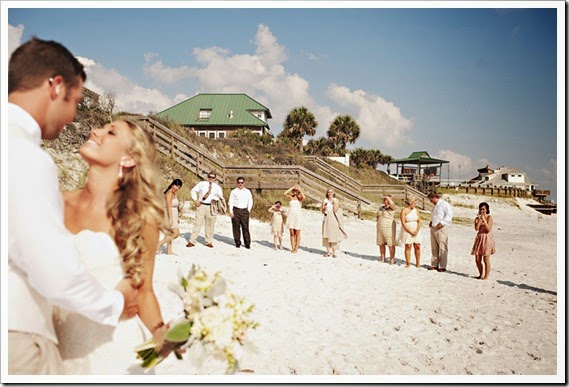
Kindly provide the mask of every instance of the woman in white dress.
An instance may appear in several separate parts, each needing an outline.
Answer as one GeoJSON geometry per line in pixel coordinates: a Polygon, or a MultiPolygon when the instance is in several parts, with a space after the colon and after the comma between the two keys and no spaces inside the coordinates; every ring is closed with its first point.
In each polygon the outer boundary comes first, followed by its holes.
{"type": "Polygon", "coordinates": [[[139,291],[139,303],[138,316],[129,320],[121,321],[117,327],[104,326],[63,310],[54,317],[66,374],[122,374],[141,373],[133,348],[148,339],[151,334],[162,333],[165,329],[159,305],[153,289],[154,259],[160,231],[170,234],[165,222],[163,205],[160,192],[154,182],[160,181],[155,162],[156,150],[151,135],[131,121],[119,120],[92,131],[89,138],[79,151],[89,166],[85,188],[64,193],[65,209],[65,225],[75,236],[77,245],[85,264],[92,274],[105,284],[111,287],[119,278],[130,276],[139,291]]]}
{"type": "Polygon", "coordinates": [[[280,201],[276,201],[274,205],[270,207],[268,211],[272,213],[271,226],[271,232],[274,238],[274,249],[277,250],[277,241],[278,243],[278,249],[282,251],[282,240],[284,229],[283,214],[285,214],[285,210],[282,206],[282,204],[280,201]]]}
{"type": "Polygon", "coordinates": [[[301,236],[302,214],[301,210],[302,202],[306,197],[298,183],[283,193],[289,201],[289,210],[287,214],[287,227],[290,233],[291,247],[291,253],[297,253],[299,247],[301,236]]]}
{"type": "Polygon", "coordinates": [[[422,237],[421,232],[421,219],[418,211],[415,207],[417,202],[417,197],[409,197],[406,201],[407,205],[401,212],[400,218],[402,226],[398,241],[405,246],[405,254],[406,264],[405,269],[410,267],[411,248],[413,245],[416,263],[416,267],[420,267],[420,263],[421,249],[420,251],[422,237]]]}

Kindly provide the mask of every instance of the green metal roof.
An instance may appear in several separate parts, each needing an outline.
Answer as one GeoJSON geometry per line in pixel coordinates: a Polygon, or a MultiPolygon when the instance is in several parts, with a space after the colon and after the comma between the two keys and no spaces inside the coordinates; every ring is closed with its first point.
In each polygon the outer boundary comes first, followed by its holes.
{"type": "Polygon", "coordinates": [[[449,163],[449,161],[439,159],[431,158],[427,151],[418,151],[412,153],[409,157],[392,161],[392,163],[401,164],[407,163],[410,164],[442,164],[449,163]]]}
{"type": "Polygon", "coordinates": [[[260,119],[251,113],[251,111],[264,111],[267,118],[272,118],[270,110],[245,94],[199,94],[156,114],[157,116],[175,121],[183,125],[196,126],[232,126],[245,127],[258,126],[269,127],[268,123],[260,119]],[[211,114],[209,118],[200,120],[199,116],[200,110],[211,110],[211,114]],[[233,112],[233,118],[229,117],[231,112],[233,112]]]}

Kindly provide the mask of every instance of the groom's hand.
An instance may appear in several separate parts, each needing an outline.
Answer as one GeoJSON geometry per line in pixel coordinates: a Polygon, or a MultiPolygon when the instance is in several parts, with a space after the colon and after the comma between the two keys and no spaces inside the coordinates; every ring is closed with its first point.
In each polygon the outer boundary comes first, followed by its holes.
{"type": "Polygon", "coordinates": [[[124,306],[123,311],[121,315],[121,319],[126,319],[134,317],[138,311],[138,290],[132,286],[132,280],[129,278],[124,278],[119,282],[115,288],[123,294],[124,300],[124,306]]]}

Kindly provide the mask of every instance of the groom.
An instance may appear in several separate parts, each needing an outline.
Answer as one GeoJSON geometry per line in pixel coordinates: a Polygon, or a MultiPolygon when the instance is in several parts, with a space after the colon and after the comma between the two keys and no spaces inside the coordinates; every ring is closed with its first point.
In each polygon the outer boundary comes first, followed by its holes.
{"type": "Polygon", "coordinates": [[[33,38],[14,51],[9,61],[8,88],[8,200],[8,291],[10,301],[8,307],[8,374],[61,374],[61,358],[52,321],[52,305],[57,305],[67,310],[79,313],[102,324],[117,325],[119,318],[130,318],[137,313],[137,292],[127,278],[120,281],[114,290],[108,290],[86,271],[82,264],[71,233],[64,227],[64,214],[62,197],[58,189],[57,169],[52,159],[40,147],[40,139],[56,139],[65,125],[74,119],[77,105],[82,99],[83,86],[86,76],[83,67],[71,53],[59,43],[33,38]]]}

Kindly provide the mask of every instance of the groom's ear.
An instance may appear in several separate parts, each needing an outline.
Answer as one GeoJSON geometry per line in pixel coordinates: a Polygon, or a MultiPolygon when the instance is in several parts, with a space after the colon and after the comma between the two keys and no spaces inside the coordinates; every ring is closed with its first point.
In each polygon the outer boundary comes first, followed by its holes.
{"type": "Polygon", "coordinates": [[[136,166],[136,162],[134,160],[131,156],[123,156],[121,160],[121,165],[124,167],[131,168],[135,166],[136,166]]]}

